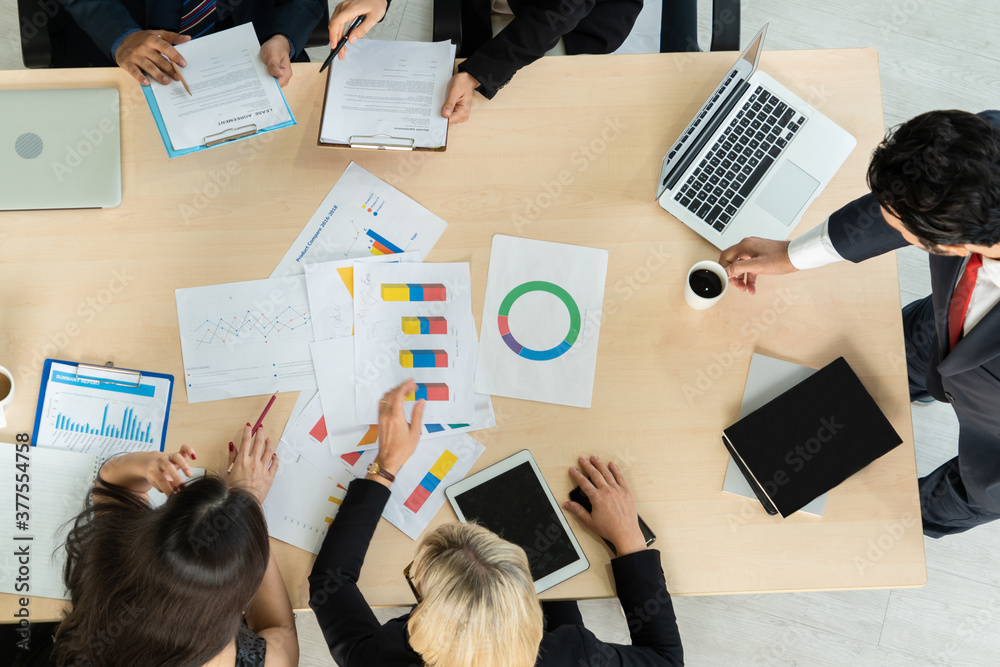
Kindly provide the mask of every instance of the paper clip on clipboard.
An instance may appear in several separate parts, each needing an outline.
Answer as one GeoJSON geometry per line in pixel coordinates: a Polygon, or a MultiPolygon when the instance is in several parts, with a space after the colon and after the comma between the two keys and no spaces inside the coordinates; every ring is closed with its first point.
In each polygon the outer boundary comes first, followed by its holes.
{"type": "Polygon", "coordinates": [[[352,135],[349,140],[349,144],[351,148],[358,148],[384,150],[394,150],[413,151],[415,140],[412,138],[405,138],[395,137],[385,134],[379,134],[371,136],[352,135]]]}
{"type": "Polygon", "coordinates": [[[204,140],[204,147],[209,148],[222,144],[255,135],[258,131],[256,124],[252,124],[236,128],[229,128],[218,133],[206,136],[204,140]]]}

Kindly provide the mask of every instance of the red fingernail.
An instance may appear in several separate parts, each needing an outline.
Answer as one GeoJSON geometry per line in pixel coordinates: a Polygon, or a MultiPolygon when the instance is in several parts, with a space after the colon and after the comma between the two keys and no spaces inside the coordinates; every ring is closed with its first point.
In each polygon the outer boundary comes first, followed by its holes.
{"type": "Polygon", "coordinates": [[[195,452],[194,454],[192,451],[191,456],[192,460],[195,460],[196,458],[195,452]]]}
{"type": "Polygon", "coordinates": [[[233,442],[230,442],[229,445],[229,450],[230,452],[234,451],[235,448],[233,442]]]}
{"type": "Polygon", "coordinates": [[[251,423],[247,422],[246,425],[248,427],[252,426],[251,425],[251,423]]]}

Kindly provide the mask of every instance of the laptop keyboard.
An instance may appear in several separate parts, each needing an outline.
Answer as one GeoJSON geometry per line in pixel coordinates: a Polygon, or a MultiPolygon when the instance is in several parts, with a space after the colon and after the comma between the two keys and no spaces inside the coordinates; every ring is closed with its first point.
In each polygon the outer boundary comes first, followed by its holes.
{"type": "Polygon", "coordinates": [[[719,232],[723,232],[770,167],[781,154],[806,120],[799,112],[759,85],[675,196],[675,200],[719,232]]]}

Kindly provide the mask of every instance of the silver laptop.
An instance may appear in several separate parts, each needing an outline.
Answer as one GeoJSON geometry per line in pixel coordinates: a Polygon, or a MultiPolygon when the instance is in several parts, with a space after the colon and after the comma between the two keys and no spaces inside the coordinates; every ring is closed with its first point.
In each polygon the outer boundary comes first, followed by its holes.
{"type": "Polygon", "coordinates": [[[824,188],[856,145],[856,139],[757,67],[767,28],[765,24],[663,159],[656,196],[660,206],[721,250],[749,236],[783,240],[788,236],[809,205],[824,188]]]}
{"type": "Polygon", "coordinates": [[[121,164],[119,94],[115,88],[93,89],[29,90],[0,90],[0,210],[103,208],[119,206],[121,199],[121,164]]]}

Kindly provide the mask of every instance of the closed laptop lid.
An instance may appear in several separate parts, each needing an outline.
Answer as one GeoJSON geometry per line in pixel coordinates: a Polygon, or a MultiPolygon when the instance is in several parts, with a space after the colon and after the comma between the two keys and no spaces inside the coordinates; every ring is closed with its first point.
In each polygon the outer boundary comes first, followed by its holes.
{"type": "Polygon", "coordinates": [[[31,90],[0,90],[0,210],[62,209],[115,207],[121,203],[121,164],[119,94],[116,88],[31,90]]]}

